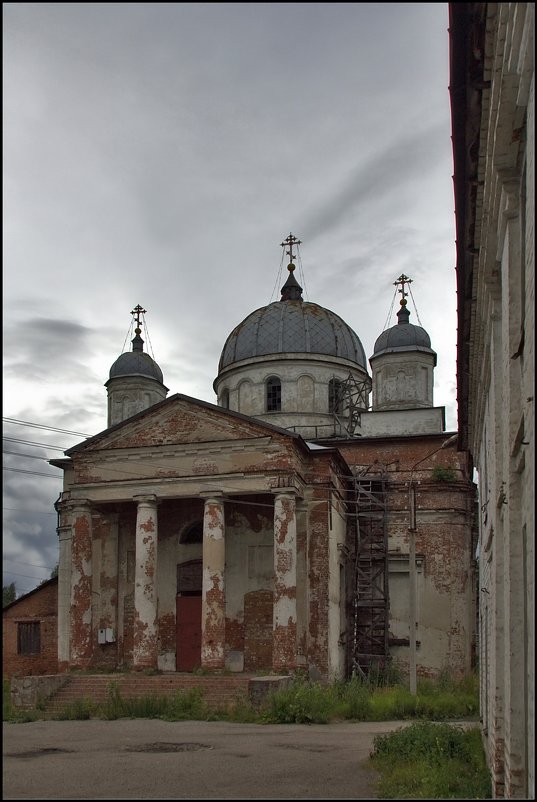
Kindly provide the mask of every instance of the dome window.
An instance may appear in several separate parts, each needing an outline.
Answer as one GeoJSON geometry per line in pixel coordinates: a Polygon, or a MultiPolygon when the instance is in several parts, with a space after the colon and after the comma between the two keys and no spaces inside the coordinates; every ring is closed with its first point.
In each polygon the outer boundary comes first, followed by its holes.
{"type": "Polygon", "coordinates": [[[339,414],[343,413],[343,384],[341,380],[336,378],[332,378],[329,383],[328,400],[330,413],[339,414]]]}
{"type": "Polygon", "coordinates": [[[281,383],[279,378],[275,376],[271,376],[266,381],[266,408],[267,412],[277,412],[281,411],[281,383]]]}
{"type": "Polygon", "coordinates": [[[221,399],[221,406],[226,409],[229,409],[229,390],[225,388],[222,392],[221,399]]]}

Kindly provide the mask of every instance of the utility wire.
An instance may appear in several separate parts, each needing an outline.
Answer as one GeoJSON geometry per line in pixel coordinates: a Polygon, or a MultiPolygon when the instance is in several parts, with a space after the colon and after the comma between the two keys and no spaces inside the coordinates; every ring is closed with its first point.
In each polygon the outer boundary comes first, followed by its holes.
{"type": "Polygon", "coordinates": [[[91,437],[92,435],[82,433],[64,429],[48,426],[41,424],[33,423],[7,417],[3,417],[3,421],[5,422],[41,429],[73,435],[74,436],[91,437]]]}
{"type": "Polygon", "coordinates": [[[26,459],[36,459],[48,462],[48,458],[40,456],[21,453],[7,450],[3,450],[2,454],[7,454],[17,456],[26,459]]]}
{"type": "Polygon", "coordinates": [[[7,569],[2,572],[7,574],[10,576],[17,576],[25,578],[30,578],[35,580],[40,581],[44,579],[48,579],[48,577],[38,577],[27,575],[25,575],[10,571],[10,570],[7,569]]]}
{"type": "Polygon", "coordinates": [[[7,442],[14,442],[27,445],[30,445],[47,448],[47,449],[61,451],[65,451],[70,446],[62,447],[56,446],[37,442],[7,437],[1,438],[7,442]]]}
{"type": "Polygon", "coordinates": [[[54,516],[58,514],[55,512],[44,511],[34,510],[29,510],[21,508],[15,508],[3,506],[3,511],[12,511],[21,512],[29,514],[46,515],[52,515],[54,516]]]}
{"type": "Polygon", "coordinates": [[[5,560],[3,561],[12,562],[13,564],[26,566],[31,567],[36,567],[45,569],[50,570],[54,570],[55,566],[40,565],[27,563],[21,563],[17,561],[10,558],[2,558],[5,560]]]}
{"type": "Polygon", "coordinates": [[[2,467],[4,471],[18,472],[28,474],[53,478],[61,480],[63,476],[60,474],[55,474],[45,473],[27,470],[6,467],[2,467]]]}

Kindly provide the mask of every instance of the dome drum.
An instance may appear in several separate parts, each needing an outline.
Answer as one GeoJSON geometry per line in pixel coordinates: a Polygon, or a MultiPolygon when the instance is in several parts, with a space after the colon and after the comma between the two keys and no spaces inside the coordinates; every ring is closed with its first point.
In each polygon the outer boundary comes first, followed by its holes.
{"type": "MultiPolygon", "coordinates": [[[[301,428],[314,426],[323,427],[326,437],[330,428],[334,430],[333,384],[342,385],[351,374],[354,381],[365,385],[367,397],[371,387],[371,382],[366,372],[348,360],[338,360],[333,357],[308,357],[303,354],[289,355],[274,355],[270,358],[258,358],[235,365],[222,373],[215,381],[214,387],[218,397],[218,404],[240,413],[259,418],[278,426],[295,430],[302,434],[301,428]],[[274,379],[279,386],[280,408],[271,411],[267,395],[269,382],[274,379]]],[[[316,436],[308,432],[307,437],[316,436]]]]}

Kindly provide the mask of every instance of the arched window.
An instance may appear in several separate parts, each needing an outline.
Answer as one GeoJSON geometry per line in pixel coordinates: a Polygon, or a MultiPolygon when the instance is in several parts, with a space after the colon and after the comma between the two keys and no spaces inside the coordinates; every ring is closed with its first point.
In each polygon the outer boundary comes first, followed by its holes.
{"type": "Polygon", "coordinates": [[[340,379],[334,378],[329,381],[329,413],[341,414],[343,411],[343,391],[342,382],[340,379]]]}
{"type": "Polygon", "coordinates": [[[225,388],[222,392],[221,397],[221,406],[226,409],[229,409],[229,390],[225,388]]]}
{"type": "Polygon", "coordinates": [[[203,523],[204,522],[200,521],[190,525],[187,529],[184,530],[180,537],[180,544],[192,544],[196,543],[201,544],[203,540],[203,523]]]}
{"type": "Polygon", "coordinates": [[[281,411],[281,383],[279,378],[275,376],[271,376],[266,381],[266,408],[267,412],[272,412],[281,411]]]}

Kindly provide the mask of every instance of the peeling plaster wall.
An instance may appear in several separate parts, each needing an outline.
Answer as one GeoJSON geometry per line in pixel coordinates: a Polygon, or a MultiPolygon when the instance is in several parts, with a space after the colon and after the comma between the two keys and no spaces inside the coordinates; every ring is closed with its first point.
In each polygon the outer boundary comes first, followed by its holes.
{"type": "Polygon", "coordinates": [[[340,679],[344,677],[345,669],[345,648],[344,641],[346,626],[344,613],[346,592],[344,578],[344,554],[341,549],[346,543],[347,524],[345,518],[345,508],[341,497],[337,492],[331,491],[329,496],[328,523],[328,558],[329,562],[328,579],[328,598],[329,602],[328,621],[329,628],[328,643],[328,676],[330,680],[340,679]],[[342,627],[342,618],[345,623],[342,627]]]}
{"type": "Polygon", "coordinates": [[[274,588],[274,572],[273,499],[270,495],[251,498],[252,503],[250,507],[246,498],[240,503],[229,502],[226,507],[226,666],[232,670],[237,670],[245,666],[245,649],[247,653],[245,667],[272,670],[272,650],[267,647],[267,630],[272,640],[272,614],[270,621],[266,621],[266,608],[269,603],[271,614],[274,588]],[[248,633],[245,632],[245,605],[248,601],[248,633]]]}
{"type": "MultiPolygon", "coordinates": [[[[473,664],[476,633],[475,621],[476,601],[474,549],[475,487],[468,477],[468,457],[453,446],[437,450],[449,435],[442,433],[436,436],[399,439],[362,439],[353,443],[347,441],[339,447],[347,461],[359,471],[371,467],[375,471],[385,466],[389,563],[390,639],[408,639],[409,579],[409,519],[408,496],[410,478],[416,484],[417,635],[417,671],[420,676],[435,676],[445,669],[457,675],[469,671],[473,664]],[[435,467],[453,470],[453,481],[433,481],[432,472],[435,467]]],[[[391,644],[390,653],[405,672],[409,671],[409,646],[391,644]]]]}

